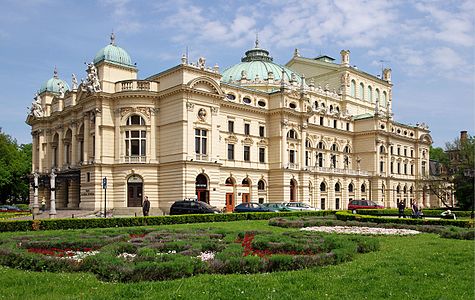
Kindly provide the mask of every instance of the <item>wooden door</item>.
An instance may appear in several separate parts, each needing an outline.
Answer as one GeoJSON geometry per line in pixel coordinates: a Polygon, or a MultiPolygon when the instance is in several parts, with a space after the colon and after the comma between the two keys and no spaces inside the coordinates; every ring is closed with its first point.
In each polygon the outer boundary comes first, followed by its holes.
{"type": "Polygon", "coordinates": [[[127,208],[128,207],[141,207],[142,205],[142,190],[143,184],[141,183],[128,183],[127,208]]]}
{"type": "Polygon", "coordinates": [[[234,208],[234,193],[226,193],[226,212],[232,212],[234,208]]]}
{"type": "Polygon", "coordinates": [[[248,193],[243,193],[242,196],[242,201],[243,203],[247,203],[250,202],[250,194],[248,193]]]}

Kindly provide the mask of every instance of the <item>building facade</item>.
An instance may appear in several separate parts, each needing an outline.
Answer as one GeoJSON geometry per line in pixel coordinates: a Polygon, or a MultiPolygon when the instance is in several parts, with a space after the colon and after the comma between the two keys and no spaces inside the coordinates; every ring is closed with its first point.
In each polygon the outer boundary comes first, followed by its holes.
{"type": "Polygon", "coordinates": [[[73,73],[71,85],[58,77],[57,73],[40,88],[26,121],[32,128],[33,145],[31,203],[46,199],[47,207],[104,210],[104,193],[107,192],[107,209],[132,212],[141,206],[144,194],[149,196],[153,213],[168,213],[170,205],[177,200],[194,197],[228,211],[241,202],[276,202],[301,201],[323,209],[345,209],[350,199],[370,199],[387,207],[395,207],[398,201],[416,201],[425,207],[439,206],[439,201],[432,197],[424,183],[429,171],[429,147],[433,141],[426,125],[411,126],[395,122],[391,111],[392,99],[391,69],[384,69],[381,79],[350,66],[350,51],[341,51],[341,61],[336,63],[332,57],[303,58],[297,50],[285,66],[274,63],[268,51],[256,45],[246,52],[241,62],[221,72],[218,66],[208,67],[204,57],[193,63],[184,55],[178,65],[144,79],[137,79],[137,70],[126,51],[116,45],[112,35],[111,43],[99,51],[87,68],[85,77],[79,84],[73,73]],[[100,183],[107,177],[107,191],[100,183]]]}

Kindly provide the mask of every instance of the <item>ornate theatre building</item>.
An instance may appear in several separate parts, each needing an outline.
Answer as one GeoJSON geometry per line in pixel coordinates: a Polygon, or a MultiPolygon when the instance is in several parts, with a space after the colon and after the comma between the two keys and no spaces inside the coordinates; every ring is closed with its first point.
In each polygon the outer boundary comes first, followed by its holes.
{"type": "Polygon", "coordinates": [[[267,50],[260,48],[257,40],[254,48],[247,51],[239,63],[221,72],[218,66],[208,67],[204,58],[192,63],[184,54],[179,64],[145,79],[137,79],[137,69],[127,52],[115,44],[113,35],[110,44],[98,52],[79,83],[73,73],[71,84],[59,78],[56,69],[53,77],[42,85],[33,102],[27,120],[32,129],[33,148],[31,202],[34,207],[44,198],[53,215],[56,208],[104,210],[104,193],[107,192],[107,209],[131,213],[141,206],[144,195],[148,194],[154,214],[167,213],[173,201],[194,197],[229,211],[242,201],[265,202],[301,201],[323,209],[345,209],[350,199],[370,199],[387,207],[395,207],[398,201],[416,201],[425,207],[439,206],[439,201],[431,195],[424,183],[429,173],[429,147],[433,141],[425,124],[411,126],[395,122],[391,111],[392,99],[391,69],[385,69],[380,78],[364,72],[350,65],[350,51],[342,50],[340,62],[326,55],[313,58],[301,57],[297,49],[286,66],[275,63],[267,50]],[[107,177],[107,190],[103,189],[102,180],[107,177]]]}

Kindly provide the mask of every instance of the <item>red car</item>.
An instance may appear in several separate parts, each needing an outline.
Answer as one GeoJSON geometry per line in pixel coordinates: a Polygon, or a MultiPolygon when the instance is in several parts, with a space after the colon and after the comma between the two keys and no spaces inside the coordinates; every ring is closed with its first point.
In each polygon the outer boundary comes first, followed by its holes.
{"type": "Polygon", "coordinates": [[[376,203],[370,200],[351,200],[348,205],[348,210],[352,210],[355,214],[355,211],[353,210],[360,209],[384,209],[384,206],[379,205],[376,203]]]}

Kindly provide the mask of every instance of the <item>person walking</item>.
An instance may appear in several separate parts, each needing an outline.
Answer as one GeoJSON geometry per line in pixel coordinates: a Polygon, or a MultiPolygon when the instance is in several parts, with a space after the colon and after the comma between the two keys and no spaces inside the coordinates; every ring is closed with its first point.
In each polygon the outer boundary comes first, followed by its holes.
{"type": "Polygon", "coordinates": [[[402,200],[400,201],[399,201],[397,205],[398,207],[399,213],[398,217],[400,218],[402,218],[400,217],[405,218],[405,214],[404,212],[405,208],[405,204],[402,200]]]}
{"type": "Polygon", "coordinates": [[[412,201],[411,205],[412,213],[412,217],[414,218],[418,218],[418,207],[416,201],[412,201]]]}
{"type": "Polygon", "coordinates": [[[143,206],[142,208],[143,212],[143,216],[149,216],[150,205],[150,201],[148,200],[148,196],[144,196],[143,206]]]}

